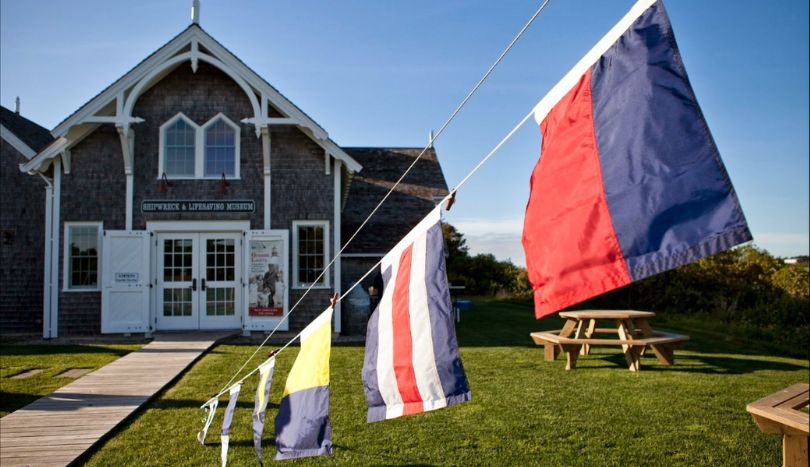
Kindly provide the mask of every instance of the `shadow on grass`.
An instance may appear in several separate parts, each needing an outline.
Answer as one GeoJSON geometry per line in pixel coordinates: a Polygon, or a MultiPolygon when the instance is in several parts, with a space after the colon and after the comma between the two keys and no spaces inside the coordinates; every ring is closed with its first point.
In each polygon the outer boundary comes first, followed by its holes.
{"type": "Polygon", "coordinates": [[[59,354],[112,354],[120,357],[132,352],[132,349],[118,349],[100,346],[90,345],[24,345],[4,344],[0,346],[0,353],[3,357],[16,356],[48,355],[59,354]]]}
{"type": "MultiPolygon", "coordinates": [[[[651,349],[641,360],[641,372],[679,372],[686,373],[736,375],[768,370],[777,371],[794,371],[806,369],[806,366],[783,362],[766,361],[760,359],[744,358],[728,356],[716,356],[699,353],[691,353],[679,356],[677,349],[675,355],[675,364],[671,366],[658,364],[651,349]]],[[[619,349],[615,354],[602,353],[579,357],[577,371],[606,368],[622,368],[627,369],[627,364],[623,353],[619,349]],[[593,365],[593,361],[599,361],[600,364],[593,365]],[[587,361],[592,363],[583,365],[587,361]]],[[[561,354],[560,358],[564,360],[565,356],[561,354]]]]}
{"type": "Polygon", "coordinates": [[[703,355],[693,355],[683,357],[680,364],[676,355],[675,366],[667,366],[659,365],[648,368],[652,371],[667,372],[681,372],[711,374],[745,374],[763,370],[784,371],[795,371],[807,368],[804,366],[783,362],[765,361],[757,359],[703,355]]]}
{"type": "MultiPolygon", "coordinates": [[[[194,408],[198,408],[206,402],[203,400],[177,399],[161,399],[149,404],[148,409],[171,409],[194,408]]],[[[254,409],[254,402],[247,400],[242,401],[238,399],[236,406],[238,408],[254,409]]],[[[278,409],[279,405],[268,401],[267,407],[270,409],[278,409]]],[[[227,399],[221,402],[227,405],[227,399]]]]}
{"type": "MultiPolygon", "coordinates": [[[[484,298],[473,298],[473,306],[470,311],[462,313],[461,322],[456,324],[459,346],[464,347],[508,347],[538,348],[542,353],[542,347],[536,346],[528,335],[532,332],[561,329],[565,321],[555,314],[535,321],[532,306],[520,303],[484,298]]],[[[687,351],[702,354],[729,354],[751,356],[781,356],[791,358],[764,342],[751,341],[720,333],[683,327],[674,322],[665,314],[661,314],[649,322],[655,330],[664,331],[670,330],[690,336],[690,340],[683,349],[687,351]]],[[[738,373],[755,371],[765,369],[785,369],[790,370],[806,368],[801,366],[760,361],[755,359],[746,359],[706,356],[704,364],[722,369],[718,372],[731,372],[738,373]]],[[[620,351],[616,360],[625,365],[623,356],[620,351]]],[[[678,371],[678,353],[676,349],[676,365],[674,369],[678,371]]],[[[711,368],[695,371],[712,372],[711,368]]],[[[687,371],[684,367],[679,371],[687,371]]]]}

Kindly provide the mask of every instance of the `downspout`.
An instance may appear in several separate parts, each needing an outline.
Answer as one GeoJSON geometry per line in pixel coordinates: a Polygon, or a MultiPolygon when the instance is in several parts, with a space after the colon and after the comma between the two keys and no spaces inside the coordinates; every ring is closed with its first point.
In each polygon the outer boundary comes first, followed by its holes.
{"type": "Polygon", "coordinates": [[[61,230],[60,219],[61,184],[62,168],[62,161],[58,158],[54,160],[53,168],[52,229],[51,262],[51,280],[50,289],[51,295],[50,318],[51,338],[58,338],[59,300],[59,271],[60,249],[60,234],[61,230]]]}
{"type": "Polygon", "coordinates": [[[40,172],[35,172],[35,174],[40,176],[46,185],[45,189],[46,193],[45,198],[45,222],[44,255],[43,302],[43,338],[48,339],[52,337],[51,320],[51,290],[53,285],[51,282],[52,276],[51,272],[52,268],[53,222],[53,185],[52,180],[40,172]]]}

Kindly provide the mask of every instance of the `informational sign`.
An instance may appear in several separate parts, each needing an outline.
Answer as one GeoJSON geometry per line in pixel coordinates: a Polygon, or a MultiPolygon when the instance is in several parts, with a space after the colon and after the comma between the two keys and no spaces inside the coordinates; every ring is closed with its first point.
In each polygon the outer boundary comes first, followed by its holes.
{"type": "Polygon", "coordinates": [[[116,272],[114,275],[114,279],[116,283],[139,283],[139,272],[116,272]]]}
{"type": "Polygon", "coordinates": [[[284,281],[284,269],[285,265],[283,252],[284,242],[280,239],[269,240],[250,239],[249,244],[249,300],[248,309],[250,316],[283,316],[286,288],[284,281]]]}
{"type": "Polygon", "coordinates": [[[141,211],[145,213],[166,213],[199,212],[207,213],[228,212],[255,212],[255,202],[251,200],[145,200],[141,204],[141,211]]]}

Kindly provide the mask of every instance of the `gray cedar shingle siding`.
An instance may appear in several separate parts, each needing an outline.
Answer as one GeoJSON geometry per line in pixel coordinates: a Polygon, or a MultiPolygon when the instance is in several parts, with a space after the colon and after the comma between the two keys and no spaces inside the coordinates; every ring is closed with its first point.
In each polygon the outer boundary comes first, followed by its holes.
{"type": "Polygon", "coordinates": [[[102,125],[76,145],[71,152],[71,173],[61,176],[60,218],[59,267],[59,284],[60,296],[58,318],[59,336],[91,335],[101,333],[101,293],[97,291],[64,292],[65,222],[102,222],[105,230],[121,230],[125,228],[126,190],[123,159],[119,137],[113,125],[102,125]]]}
{"type": "MultiPolygon", "coordinates": [[[[19,164],[28,160],[5,140],[0,139],[0,334],[37,333],[42,332],[44,222],[45,184],[42,180],[20,172],[19,164]]],[[[43,148],[54,141],[48,130],[3,107],[0,107],[0,123],[35,151],[43,148]]]]}
{"type": "MultiPolygon", "coordinates": [[[[435,149],[430,147],[395,191],[348,247],[345,253],[385,253],[412,229],[436,204],[436,199],[445,196],[449,191],[435,149]]],[[[353,176],[349,189],[346,204],[342,214],[343,241],[347,240],[424,148],[342,148],[363,166],[363,170],[353,176]]]]}
{"type": "MultiPolygon", "coordinates": [[[[329,220],[330,230],[328,248],[333,255],[334,223],[334,170],[327,176],[324,169],[324,150],[295,127],[273,127],[271,134],[272,145],[271,160],[271,212],[273,229],[287,229],[290,233],[290,286],[295,283],[294,272],[292,268],[293,234],[291,229],[293,220],[329,220]]],[[[290,317],[290,330],[300,330],[328,306],[331,289],[313,289],[290,317]]],[[[291,307],[298,301],[305,289],[297,289],[290,287],[289,306],[291,307]]],[[[334,275],[329,271],[330,286],[334,287],[334,275]]]]}
{"type": "MultiPolygon", "coordinates": [[[[169,200],[190,199],[194,200],[211,199],[249,199],[255,201],[255,213],[224,213],[216,215],[217,220],[251,220],[251,229],[260,229],[263,225],[263,188],[261,142],[256,136],[252,126],[241,124],[239,120],[252,116],[252,108],[243,91],[225,73],[201,61],[197,73],[193,73],[188,63],[183,63],[140,97],[133,110],[133,115],[144,118],[144,122],[133,126],[135,133],[135,193],[133,205],[133,229],[144,230],[148,221],[167,220],[208,220],[212,218],[211,213],[141,213],[141,202],[145,199],[169,200]],[[229,186],[224,194],[220,194],[220,180],[171,180],[171,185],[165,193],[159,193],[158,165],[159,137],[159,127],[180,112],[201,126],[219,113],[223,114],[240,127],[240,180],[228,180],[229,186]]],[[[118,176],[124,181],[123,167],[118,176]]]]}
{"type": "MultiPolygon", "coordinates": [[[[446,196],[448,191],[446,182],[434,148],[429,148],[402,182],[346,249],[345,253],[364,254],[385,254],[394,246],[436,205],[436,199],[446,196]]],[[[345,207],[342,212],[342,241],[346,242],[393,185],[421,152],[424,148],[342,148],[363,166],[363,170],[353,176],[348,191],[345,207]]],[[[347,290],[381,258],[377,255],[372,257],[342,257],[342,273],[343,291],[347,290]]],[[[364,335],[367,317],[358,311],[356,316],[350,316],[348,308],[344,308],[343,327],[345,334],[364,335]]],[[[361,286],[366,292],[379,273],[378,269],[364,279],[361,286]]]]}
{"type": "MultiPolygon", "coordinates": [[[[146,91],[136,103],[133,114],[146,120],[135,126],[133,229],[145,229],[148,221],[158,220],[249,220],[252,229],[262,229],[264,209],[261,140],[255,135],[253,126],[239,123],[244,118],[252,116],[252,110],[241,88],[217,68],[200,61],[197,73],[193,73],[188,63],[181,64],[146,91]],[[230,180],[226,193],[220,193],[220,180],[172,180],[168,192],[160,193],[158,175],[159,127],[179,112],[201,125],[221,112],[240,126],[240,180],[230,180]],[[249,199],[255,202],[255,213],[142,213],[140,207],[143,199],[249,199]]],[[[342,226],[334,225],[334,171],[328,176],[324,170],[324,150],[295,126],[273,126],[271,130],[271,228],[290,231],[290,285],[294,282],[292,266],[293,234],[291,230],[293,220],[325,220],[330,222],[329,250],[333,253],[334,230],[340,227],[344,243],[423,148],[343,148],[365,168],[348,180],[344,179],[342,226]]],[[[126,184],[119,136],[113,125],[101,125],[72,149],[72,172],[62,177],[59,261],[60,291],[63,287],[65,221],[102,221],[105,230],[119,230],[125,228],[126,184]]],[[[349,247],[347,253],[387,253],[448,191],[435,150],[431,148],[349,247]]],[[[20,262],[3,261],[17,271],[28,265],[37,271],[26,280],[35,286],[12,285],[9,289],[33,292],[32,297],[2,295],[0,307],[13,302],[13,309],[36,308],[32,314],[15,314],[6,307],[0,314],[3,327],[20,325],[26,329],[40,330],[42,315],[42,231],[44,227],[44,190],[35,178],[19,173],[16,162],[10,165],[15,171],[6,171],[9,147],[3,144],[3,177],[11,173],[20,174],[34,189],[33,194],[4,196],[4,200],[19,198],[35,199],[26,209],[39,210],[32,215],[12,214],[7,218],[28,222],[20,229],[40,232],[27,251],[35,256],[23,262],[23,254],[15,253],[20,262]]],[[[101,302],[100,292],[59,292],[59,332],[61,336],[100,334],[101,302]]],[[[327,306],[331,290],[313,289],[291,317],[290,330],[298,331],[327,306]]],[[[378,260],[378,256],[370,258],[342,258],[343,290],[347,289],[378,260]]],[[[349,322],[348,313],[343,314],[344,333],[364,334],[365,317],[358,317],[362,322],[349,322]]],[[[289,306],[297,302],[304,290],[290,288],[289,306]]],[[[375,279],[373,274],[362,283],[365,290],[375,279]]],[[[35,140],[38,151],[48,144],[43,140],[35,140]]],[[[27,133],[32,130],[27,124],[20,124],[18,128],[27,133]]],[[[20,183],[3,183],[2,191],[20,183]]],[[[282,116],[271,107],[270,117],[282,116]]],[[[330,284],[334,287],[334,275],[330,271],[330,284]]],[[[3,269],[4,279],[12,276],[3,269]]]]}
{"type": "MultiPolygon", "coordinates": [[[[153,86],[136,103],[133,114],[146,120],[135,126],[133,229],[145,229],[149,220],[249,220],[252,229],[263,229],[263,186],[261,140],[256,137],[253,126],[241,124],[239,120],[251,116],[251,109],[242,89],[217,68],[201,63],[195,74],[185,62],[153,86]],[[159,127],[180,111],[201,126],[220,112],[240,126],[240,180],[230,180],[226,193],[220,194],[220,180],[173,180],[165,193],[159,193],[158,167],[159,127]],[[253,199],[256,207],[255,213],[142,213],[140,207],[143,199],[253,199]]],[[[292,220],[328,220],[331,227],[329,248],[331,252],[334,226],[333,175],[324,174],[324,150],[294,126],[280,126],[271,128],[272,228],[291,231],[292,220]]],[[[103,221],[105,230],[124,229],[126,195],[124,170],[119,137],[113,125],[101,125],[73,149],[72,174],[62,176],[62,221],[103,221]]],[[[63,292],[60,299],[59,324],[61,336],[100,334],[101,301],[99,292],[63,292]]],[[[314,289],[300,305],[290,320],[290,330],[299,330],[326,307],[331,291],[314,289]]],[[[300,298],[303,290],[291,289],[289,299],[290,307],[300,298]]],[[[60,288],[64,256],[60,246],[60,288]]],[[[292,244],[288,266],[292,282],[292,244]]],[[[271,110],[271,116],[279,116],[278,111],[271,110]]]]}
{"type": "Polygon", "coordinates": [[[35,179],[19,171],[18,165],[27,160],[4,140],[0,139],[0,334],[33,333],[42,331],[44,222],[45,184],[41,179],[35,179]]]}

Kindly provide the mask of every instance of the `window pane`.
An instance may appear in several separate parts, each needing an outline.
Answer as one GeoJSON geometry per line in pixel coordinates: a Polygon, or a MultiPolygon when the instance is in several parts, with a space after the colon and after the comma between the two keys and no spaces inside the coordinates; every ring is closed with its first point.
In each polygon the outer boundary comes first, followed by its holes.
{"type": "MultiPolygon", "coordinates": [[[[323,272],[325,263],[325,230],[323,225],[309,225],[307,226],[299,226],[297,231],[298,237],[298,269],[297,273],[298,281],[301,285],[308,285],[314,283],[320,274],[323,272]]],[[[326,284],[326,274],[315,283],[321,285],[326,284]]]]}
{"type": "Polygon", "coordinates": [[[235,175],[235,138],[236,132],[221,118],[206,129],[205,134],[205,159],[204,163],[205,171],[205,176],[220,176],[224,173],[227,177],[235,175]]]}
{"type": "Polygon", "coordinates": [[[165,129],[164,145],[164,170],[168,176],[194,176],[195,168],[195,129],[182,118],[165,129]]]}
{"type": "Polygon", "coordinates": [[[98,256],[98,226],[69,226],[68,233],[70,245],[70,250],[68,259],[69,281],[68,288],[96,288],[98,284],[97,272],[98,256]]]}

